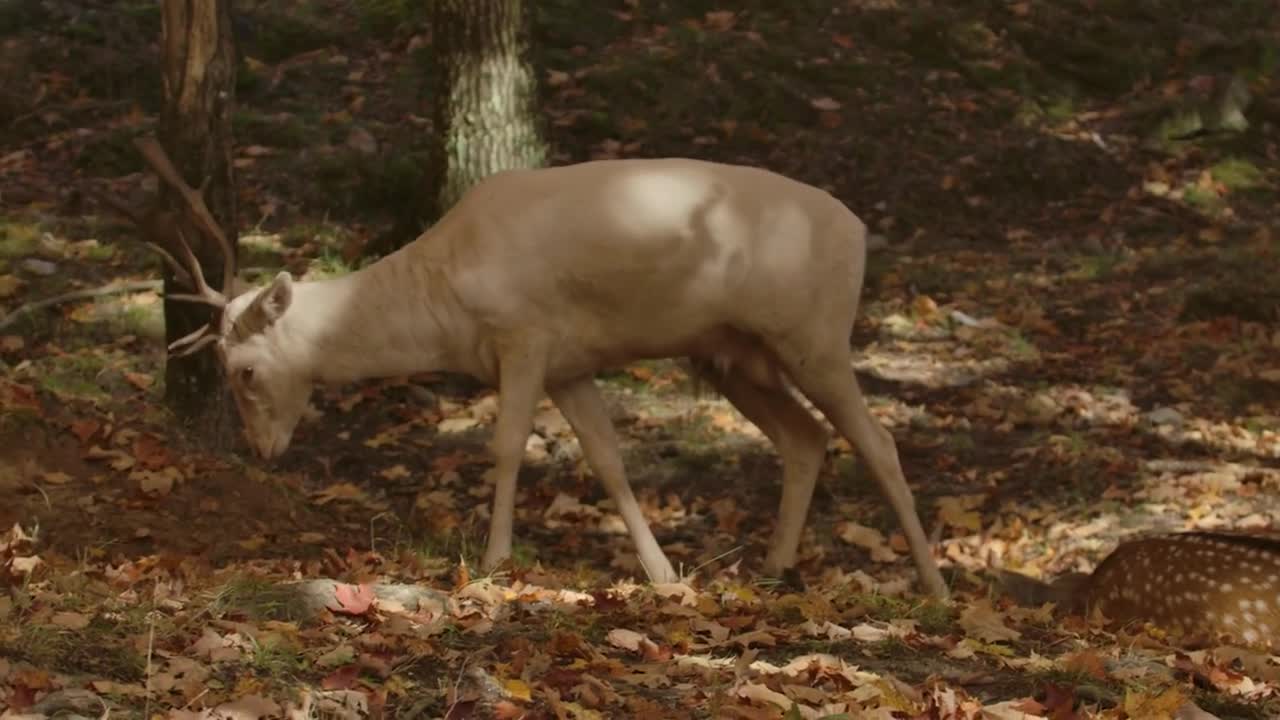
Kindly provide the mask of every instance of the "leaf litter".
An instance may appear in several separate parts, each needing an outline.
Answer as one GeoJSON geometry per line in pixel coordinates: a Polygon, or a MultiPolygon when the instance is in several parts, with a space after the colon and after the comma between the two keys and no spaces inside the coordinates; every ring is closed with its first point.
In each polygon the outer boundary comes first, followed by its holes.
{"type": "MultiPolygon", "coordinates": [[[[913,597],[904,545],[844,442],[833,442],[804,546],[801,588],[752,576],[776,506],[777,464],[760,434],[719,399],[691,395],[678,367],[646,363],[606,380],[642,506],[664,545],[691,574],[687,582],[645,587],[615,510],[595,485],[562,418],[544,407],[522,476],[516,563],[489,577],[473,568],[487,519],[484,444],[497,401],[492,393],[452,393],[435,378],[411,378],[321,392],[326,418],[300,432],[295,454],[267,472],[177,436],[158,407],[163,373],[153,337],[110,324],[109,303],[76,301],[0,336],[1,489],[15,500],[0,511],[0,705],[5,718],[125,712],[173,717],[365,717],[414,712],[433,717],[1027,718],[1196,716],[1258,717],[1275,705],[1276,659],[1232,646],[1172,647],[1155,627],[1116,631],[993,595],[982,574],[1000,567],[1039,577],[1090,570],[1115,542],[1139,529],[1268,528],[1277,523],[1276,333],[1266,283],[1239,279],[1276,258],[1268,195],[1231,187],[1207,148],[1154,160],[1124,157],[1131,133],[1115,103],[1015,130],[1014,93],[973,84],[1001,67],[1026,67],[1031,45],[1010,46],[1062,4],[1017,2],[970,23],[962,73],[877,45],[931,32],[919,19],[964,11],[924,4],[905,15],[892,3],[853,3],[866,12],[823,11],[812,29],[804,11],[660,11],[627,1],[609,10],[616,23],[587,37],[556,27],[580,49],[556,60],[547,111],[568,160],[665,152],[751,159],[854,197],[879,242],[855,342],[879,418],[893,430],[944,564],[955,573],[956,606],[944,607],[913,597]],[[691,37],[717,51],[697,53],[698,101],[657,104],[644,96],[646,63],[687,57],[691,37]],[[818,78],[844,73],[856,83],[796,81],[780,91],[755,52],[793,53],[785,62],[818,78]],[[601,84],[626,81],[642,105],[629,108],[601,84]],[[1072,178],[1047,197],[1035,195],[1059,165],[1072,178]],[[732,100],[766,97],[775,123],[732,100]],[[1025,162],[1043,174],[1001,177],[999,169],[1025,162]],[[894,22],[867,30],[874,11],[894,22]]],[[[0,169],[16,181],[13,219],[41,224],[32,251],[0,263],[0,301],[6,314],[20,303],[149,271],[126,252],[103,253],[112,229],[53,217],[81,215],[48,202],[102,130],[146,127],[153,119],[135,105],[112,117],[63,67],[28,74],[40,112],[16,125],[25,135],[0,147],[0,169]]],[[[322,48],[270,67],[270,93],[284,87],[322,108],[356,155],[392,146],[402,118],[418,114],[385,92],[395,55],[376,47],[344,47],[344,73],[363,89],[349,106],[289,70],[328,57],[322,48]]],[[[236,170],[266,222],[306,219],[345,194],[297,186],[287,153],[258,137],[241,143],[236,170]]],[[[122,295],[127,313],[157,309],[154,290],[122,295]]],[[[319,248],[273,243],[289,263],[319,248]]],[[[138,177],[120,172],[110,182],[127,191],[138,177]]],[[[1158,92],[1175,94],[1188,84],[1176,76],[1158,92]]],[[[6,224],[6,243],[29,230],[6,224]]]]}

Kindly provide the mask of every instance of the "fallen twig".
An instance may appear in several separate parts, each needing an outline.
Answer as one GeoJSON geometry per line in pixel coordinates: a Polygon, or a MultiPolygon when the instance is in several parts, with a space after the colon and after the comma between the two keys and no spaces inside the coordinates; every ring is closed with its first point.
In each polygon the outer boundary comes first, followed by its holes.
{"type": "Polygon", "coordinates": [[[146,280],[121,283],[98,287],[73,291],[61,294],[42,300],[26,303],[0,319],[0,331],[15,323],[19,317],[42,309],[77,300],[99,297],[116,294],[161,289],[163,281],[157,280],[146,280]]]}

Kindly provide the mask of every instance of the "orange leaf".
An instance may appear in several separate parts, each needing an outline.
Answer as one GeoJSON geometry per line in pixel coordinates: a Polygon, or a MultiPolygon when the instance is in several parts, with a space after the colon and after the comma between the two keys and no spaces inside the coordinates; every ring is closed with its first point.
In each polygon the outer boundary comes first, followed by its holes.
{"type": "Polygon", "coordinates": [[[126,371],[123,373],[126,380],[140,390],[148,390],[154,383],[154,377],[149,374],[126,371]]]}
{"type": "Polygon", "coordinates": [[[171,463],[168,451],[157,437],[148,433],[140,435],[135,439],[132,445],[132,453],[139,463],[149,469],[157,469],[165,467],[171,463]]]}
{"type": "Polygon", "coordinates": [[[336,586],[334,594],[340,606],[334,612],[352,615],[362,615],[367,613],[371,608],[376,597],[371,586],[364,583],[356,585],[342,583],[336,586]]]}
{"type": "Polygon", "coordinates": [[[359,675],[360,669],[358,665],[354,664],[349,664],[339,668],[323,678],[321,681],[322,688],[326,690],[344,690],[353,687],[359,675]]]}
{"type": "Polygon", "coordinates": [[[493,716],[499,720],[515,720],[525,716],[526,711],[518,705],[507,700],[499,700],[493,707],[493,716]]]}
{"type": "Polygon", "coordinates": [[[79,440],[82,444],[86,444],[101,427],[101,425],[97,420],[91,419],[84,419],[70,422],[70,430],[79,440]]]}

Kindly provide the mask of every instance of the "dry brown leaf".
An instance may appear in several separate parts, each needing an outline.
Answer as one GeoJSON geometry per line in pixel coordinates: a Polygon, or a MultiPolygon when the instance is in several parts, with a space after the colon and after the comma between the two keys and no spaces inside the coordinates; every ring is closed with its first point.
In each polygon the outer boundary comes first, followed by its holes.
{"type": "Polygon", "coordinates": [[[1004,615],[994,609],[989,599],[984,598],[971,603],[961,612],[958,622],[967,635],[983,642],[999,642],[1021,638],[1020,632],[1005,625],[1004,620],[1004,615]]]}
{"type": "Polygon", "coordinates": [[[53,614],[50,618],[50,622],[54,625],[67,629],[76,630],[83,629],[89,625],[90,618],[80,613],[69,611],[61,611],[53,614]]]}
{"type": "Polygon", "coordinates": [[[643,642],[650,642],[646,636],[638,632],[623,628],[613,628],[607,635],[608,642],[616,647],[634,652],[639,652],[643,642]]]}

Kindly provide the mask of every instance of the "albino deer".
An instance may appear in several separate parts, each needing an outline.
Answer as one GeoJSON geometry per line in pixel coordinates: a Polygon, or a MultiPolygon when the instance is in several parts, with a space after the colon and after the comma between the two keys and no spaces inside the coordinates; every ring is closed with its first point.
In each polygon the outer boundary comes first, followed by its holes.
{"type": "MultiPolygon", "coordinates": [[[[600,370],[645,358],[683,357],[772,441],[782,459],[783,483],[778,521],[763,567],[773,575],[793,566],[829,434],[789,391],[798,388],[861,453],[903,528],[924,589],[940,598],[948,593],[925,538],[892,436],[871,416],[851,368],[850,339],[865,270],[865,225],[829,193],[764,170],[685,159],[599,161],[545,169],[498,172],[481,182],[417,240],[361,270],[334,279],[295,282],[283,271],[268,285],[232,298],[206,287],[189,249],[182,249],[198,294],[184,297],[222,307],[220,321],[170,346],[177,353],[193,352],[212,343],[222,362],[251,446],[265,459],[284,453],[316,382],[336,383],[433,371],[464,372],[499,388],[500,407],[492,439],[494,498],[484,565],[489,570],[510,556],[516,484],[536,406],[546,392],[578,436],[586,461],[617,506],[650,579],[661,583],[679,579],[642,514],[625,474],[619,445],[593,376],[600,370]]],[[[202,230],[221,238],[198,193],[183,183],[156,147],[143,153],[192,208],[202,230]]]]}

